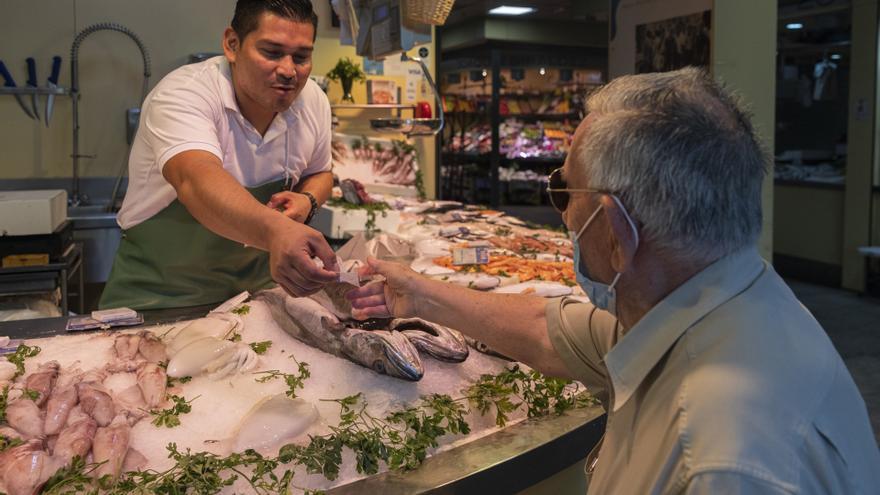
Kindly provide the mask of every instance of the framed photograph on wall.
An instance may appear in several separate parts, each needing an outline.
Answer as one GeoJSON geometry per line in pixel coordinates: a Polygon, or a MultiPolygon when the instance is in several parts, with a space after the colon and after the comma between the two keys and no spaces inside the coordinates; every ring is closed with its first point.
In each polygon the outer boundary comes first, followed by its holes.
{"type": "Polygon", "coordinates": [[[709,67],[711,52],[711,9],[703,12],[680,16],[649,23],[636,25],[636,73],[661,72],[680,69],[688,66],[709,67]]]}

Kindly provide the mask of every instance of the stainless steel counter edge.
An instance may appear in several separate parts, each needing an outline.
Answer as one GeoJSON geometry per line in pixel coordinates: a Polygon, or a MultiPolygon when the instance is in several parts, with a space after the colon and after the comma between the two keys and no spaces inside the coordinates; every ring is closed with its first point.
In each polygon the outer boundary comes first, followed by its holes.
{"type": "Polygon", "coordinates": [[[583,459],[598,442],[605,430],[605,413],[601,407],[595,406],[571,411],[561,416],[553,415],[541,418],[530,419],[468,443],[430,457],[418,469],[407,472],[386,472],[328,490],[327,495],[371,494],[396,495],[423,494],[516,493],[583,459]]]}

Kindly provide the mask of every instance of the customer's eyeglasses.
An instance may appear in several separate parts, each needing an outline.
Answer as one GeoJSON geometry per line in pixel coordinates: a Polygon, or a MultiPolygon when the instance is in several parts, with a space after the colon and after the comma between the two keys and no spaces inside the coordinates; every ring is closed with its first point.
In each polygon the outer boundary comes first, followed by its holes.
{"type": "Polygon", "coordinates": [[[575,189],[567,188],[567,184],[565,180],[562,176],[561,169],[555,169],[549,176],[549,183],[546,190],[549,196],[551,204],[559,213],[563,213],[567,209],[570,199],[570,193],[575,192],[586,192],[612,194],[611,192],[591,188],[579,189],[575,189]]]}

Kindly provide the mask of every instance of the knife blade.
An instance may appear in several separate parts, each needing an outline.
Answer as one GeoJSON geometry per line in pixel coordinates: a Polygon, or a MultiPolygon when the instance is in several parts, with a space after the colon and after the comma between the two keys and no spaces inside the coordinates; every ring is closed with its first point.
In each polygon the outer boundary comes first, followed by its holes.
{"type": "MultiPolygon", "coordinates": [[[[53,57],[51,73],[47,81],[47,87],[53,90],[58,88],[57,84],[60,73],[61,61],[62,61],[61,57],[57,55],[53,57]]],[[[45,119],[44,119],[46,127],[48,127],[54,108],[55,94],[50,94],[47,96],[45,112],[45,119]]]]}
{"type": "MultiPolygon", "coordinates": [[[[27,87],[37,89],[38,86],[36,72],[36,65],[34,57],[27,57],[26,61],[28,73],[28,78],[26,82],[27,87]]],[[[31,103],[33,114],[38,121],[40,113],[38,107],[38,99],[36,93],[31,95],[31,103]]]]}
{"type": "MultiPolygon", "coordinates": [[[[4,87],[13,88],[17,87],[15,82],[4,63],[0,59],[0,77],[2,77],[4,81],[4,87]]],[[[37,118],[32,114],[22,98],[20,94],[14,94],[15,98],[22,109],[31,119],[37,118]]]]}

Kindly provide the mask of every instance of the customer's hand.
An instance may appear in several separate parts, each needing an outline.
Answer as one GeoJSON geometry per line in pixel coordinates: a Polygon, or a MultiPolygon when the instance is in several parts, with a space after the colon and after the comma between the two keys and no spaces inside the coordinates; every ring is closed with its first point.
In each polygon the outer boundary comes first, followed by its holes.
{"type": "Polygon", "coordinates": [[[278,283],[292,296],[301,297],[317,292],[326,284],[338,280],[338,268],[336,264],[336,255],[319,232],[303,224],[285,220],[273,233],[269,245],[271,277],[278,283]],[[316,260],[320,260],[324,264],[321,268],[316,260]]]}
{"type": "Polygon", "coordinates": [[[271,196],[267,206],[280,211],[286,216],[300,223],[304,223],[308,216],[311,210],[311,202],[306,195],[290,191],[282,191],[271,196]]]}
{"type": "Polygon", "coordinates": [[[352,302],[352,317],[360,320],[379,317],[411,317],[416,315],[416,300],[422,296],[419,289],[424,278],[405,266],[396,263],[381,261],[368,257],[367,264],[358,275],[362,278],[372,275],[381,275],[386,280],[374,282],[348,292],[345,296],[352,302]]]}

